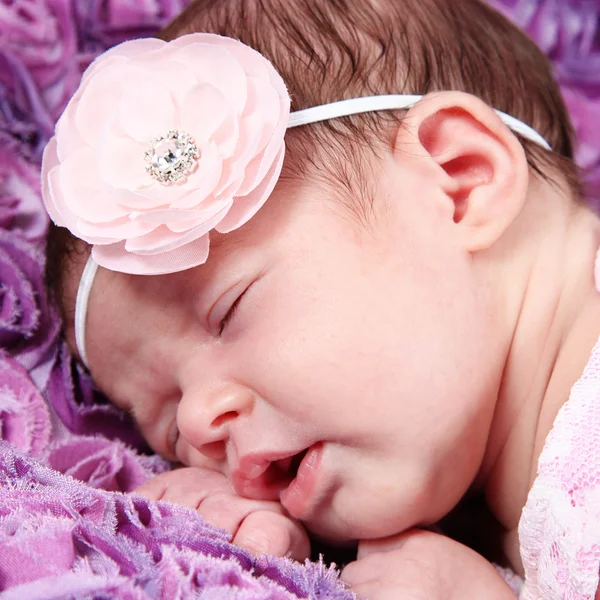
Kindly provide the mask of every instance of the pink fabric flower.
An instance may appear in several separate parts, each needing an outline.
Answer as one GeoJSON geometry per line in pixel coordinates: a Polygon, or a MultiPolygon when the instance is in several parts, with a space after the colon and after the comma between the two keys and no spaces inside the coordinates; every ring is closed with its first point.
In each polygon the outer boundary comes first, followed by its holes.
{"type": "Polygon", "coordinates": [[[179,271],[204,263],[208,255],[210,230],[226,233],[246,223],[268,198],[279,176],[284,156],[284,136],[288,121],[290,101],[284,82],[269,62],[257,52],[235,40],[210,34],[190,34],[168,43],[154,39],[141,39],[123,43],[100,56],[84,74],[80,87],[57,122],[56,133],[45,149],[42,170],[44,201],[52,219],[92,245],[95,262],[112,270],[140,274],[157,274],[179,271]],[[154,147],[155,139],[166,135],[172,130],[190,136],[198,152],[181,179],[168,185],[147,172],[147,151],[164,167],[178,164],[177,153],[183,150],[168,138],[154,147]]]}

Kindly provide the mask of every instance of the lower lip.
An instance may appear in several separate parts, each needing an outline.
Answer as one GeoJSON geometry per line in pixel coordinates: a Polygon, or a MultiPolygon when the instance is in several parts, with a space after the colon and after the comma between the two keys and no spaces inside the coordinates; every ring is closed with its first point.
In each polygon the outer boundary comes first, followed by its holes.
{"type": "Polygon", "coordinates": [[[314,498],[318,480],[318,476],[323,454],[323,445],[320,443],[312,446],[304,457],[299,466],[296,476],[284,491],[280,494],[280,501],[283,506],[290,514],[294,518],[301,519],[307,514],[311,507],[311,500],[314,498]]]}

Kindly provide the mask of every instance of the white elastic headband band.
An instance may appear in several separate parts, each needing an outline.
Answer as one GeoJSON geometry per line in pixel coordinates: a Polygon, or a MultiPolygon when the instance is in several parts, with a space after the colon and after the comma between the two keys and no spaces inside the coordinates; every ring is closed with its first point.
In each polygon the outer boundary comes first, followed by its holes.
{"type": "MultiPolygon", "coordinates": [[[[361,113],[385,110],[395,110],[411,108],[424,96],[418,95],[380,95],[348,99],[290,113],[288,129],[303,125],[361,113]]],[[[75,338],[80,357],[84,365],[88,367],[85,342],[85,330],[88,301],[91,289],[98,267],[90,253],[80,281],[76,298],[75,313],[75,338]]],[[[500,111],[496,111],[502,120],[511,130],[549,150],[551,146],[537,131],[515,118],[500,111]]]]}
{"type": "MultiPolygon", "coordinates": [[[[314,107],[291,113],[288,124],[288,129],[299,126],[355,114],[387,110],[407,109],[412,107],[424,97],[421,95],[381,95],[349,99],[314,107]]],[[[495,111],[506,125],[515,132],[551,151],[551,145],[535,130],[514,117],[500,111],[495,111]]]]}
{"type": "Polygon", "coordinates": [[[81,360],[86,367],[88,366],[87,359],[85,341],[85,328],[86,322],[88,301],[92,286],[98,267],[98,265],[90,254],[87,261],[80,280],[76,297],[74,325],[76,343],[81,360]]]}

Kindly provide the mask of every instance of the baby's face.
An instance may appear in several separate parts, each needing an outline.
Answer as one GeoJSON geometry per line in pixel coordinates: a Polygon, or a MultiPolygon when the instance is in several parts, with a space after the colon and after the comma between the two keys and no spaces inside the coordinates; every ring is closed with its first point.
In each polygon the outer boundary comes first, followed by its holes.
{"type": "Polygon", "coordinates": [[[373,221],[363,230],[323,185],[280,183],[266,205],[242,230],[214,238],[208,263],[188,271],[164,276],[130,276],[100,269],[91,293],[87,327],[88,359],[95,382],[115,403],[133,413],[144,436],[158,453],[191,466],[209,464],[226,471],[241,495],[266,499],[280,498],[285,508],[316,533],[337,540],[379,537],[437,520],[452,507],[474,479],[484,452],[499,375],[490,352],[491,324],[488,301],[474,282],[471,260],[454,239],[451,215],[426,179],[400,166],[382,171],[373,221]]]}

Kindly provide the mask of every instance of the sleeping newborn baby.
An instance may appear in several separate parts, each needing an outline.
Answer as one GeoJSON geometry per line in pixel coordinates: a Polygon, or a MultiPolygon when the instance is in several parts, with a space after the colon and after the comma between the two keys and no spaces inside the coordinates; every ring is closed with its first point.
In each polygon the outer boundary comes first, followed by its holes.
{"type": "Polygon", "coordinates": [[[544,57],[524,35],[479,0],[373,0],[322,2],[315,0],[209,0],[193,3],[155,40],[137,40],[115,47],[92,64],[61,119],[43,158],[44,199],[56,227],[48,267],[65,319],[65,335],[101,390],[117,405],[130,412],[153,450],[183,466],[148,482],[139,491],[150,497],[185,504],[233,535],[233,541],[254,551],[304,558],[309,550],[307,531],[334,544],[358,543],[358,557],[341,575],[358,595],[371,600],[509,598],[515,594],[485,557],[443,535],[425,530],[449,513],[469,490],[481,492],[499,525],[508,565],[526,579],[522,598],[594,598],[598,582],[600,533],[595,531],[600,506],[591,502],[600,463],[582,444],[600,431],[593,407],[599,388],[600,296],[594,280],[600,221],[580,200],[569,119],[544,57]]]}

